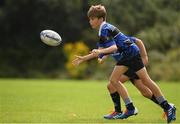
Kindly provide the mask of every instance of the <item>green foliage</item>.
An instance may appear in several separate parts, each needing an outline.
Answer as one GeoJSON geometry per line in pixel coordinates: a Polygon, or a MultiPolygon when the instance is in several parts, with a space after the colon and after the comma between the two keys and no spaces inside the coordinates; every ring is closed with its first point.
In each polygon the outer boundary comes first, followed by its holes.
{"type": "Polygon", "coordinates": [[[179,80],[180,70],[179,71],[180,65],[180,48],[176,48],[178,49],[173,49],[168,51],[170,52],[166,53],[162,53],[155,51],[150,52],[149,55],[150,61],[150,65],[148,66],[150,66],[149,70],[150,74],[151,75],[153,79],[158,80],[172,80],[177,81],[179,80]]]}
{"type": "MultiPolygon", "coordinates": [[[[146,0],[142,0],[138,2],[133,0],[127,0],[129,1],[121,0],[116,0],[112,2],[112,0],[108,5],[107,3],[108,19],[113,19],[113,22],[118,25],[121,30],[126,31],[130,34],[135,34],[139,31],[145,28],[153,26],[156,20],[155,20],[157,17],[157,9],[153,2],[146,0]],[[120,7],[117,7],[118,6],[120,7]]],[[[105,5],[107,4],[105,3],[104,3],[105,5]]]]}
{"type": "Polygon", "coordinates": [[[168,52],[168,50],[180,47],[180,30],[180,19],[178,19],[171,25],[166,26],[161,24],[157,24],[153,27],[148,30],[143,31],[138,34],[138,38],[139,36],[144,42],[148,50],[149,49],[155,49],[161,52],[168,52]]]}
{"type": "Polygon", "coordinates": [[[51,73],[55,73],[57,70],[60,71],[64,70],[65,57],[64,56],[61,47],[57,48],[53,48],[45,45],[40,41],[39,34],[42,30],[47,29],[51,29],[57,31],[62,37],[64,42],[67,40],[72,40],[79,39],[80,33],[83,25],[74,25],[68,26],[69,24],[76,23],[78,24],[81,19],[82,12],[80,8],[81,4],[79,0],[74,0],[71,2],[53,0],[38,0],[34,1],[30,0],[19,0],[15,1],[11,0],[5,0],[4,6],[0,7],[0,32],[1,36],[0,55],[0,77],[18,77],[16,76],[25,77],[37,77],[35,76],[38,72],[41,75],[47,76],[51,73]],[[75,13],[72,18],[71,13],[75,13]],[[31,73],[34,72],[34,74],[31,73]]]}

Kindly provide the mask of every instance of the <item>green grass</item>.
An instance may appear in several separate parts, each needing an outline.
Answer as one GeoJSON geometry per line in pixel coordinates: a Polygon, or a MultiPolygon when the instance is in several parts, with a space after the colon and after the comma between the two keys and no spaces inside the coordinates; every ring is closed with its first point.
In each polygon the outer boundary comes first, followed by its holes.
{"type": "MultiPolygon", "coordinates": [[[[45,122],[52,123],[58,122],[69,123],[86,123],[88,122],[95,123],[144,123],[148,122],[155,123],[165,123],[161,116],[162,112],[160,108],[149,100],[144,98],[140,94],[131,83],[125,83],[128,89],[132,99],[134,103],[139,110],[139,114],[137,116],[131,117],[126,120],[106,120],[101,117],[113,109],[113,105],[110,98],[106,88],[106,81],[93,81],[59,80],[38,80],[32,79],[28,80],[24,79],[0,79],[0,123],[8,123],[12,122],[17,123],[23,122],[24,123],[30,122],[45,123],[45,122]]],[[[176,123],[180,122],[179,110],[180,106],[180,83],[168,82],[161,82],[159,84],[164,94],[169,102],[176,104],[177,110],[177,118],[176,123]]],[[[122,104],[122,105],[124,109],[124,104],[122,104]]]]}

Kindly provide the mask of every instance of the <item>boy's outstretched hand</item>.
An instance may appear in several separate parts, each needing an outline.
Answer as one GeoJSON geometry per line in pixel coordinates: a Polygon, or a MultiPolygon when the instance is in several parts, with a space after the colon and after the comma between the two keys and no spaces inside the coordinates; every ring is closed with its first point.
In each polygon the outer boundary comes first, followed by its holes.
{"type": "Polygon", "coordinates": [[[77,66],[84,61],[83,56],[81,56],[75,55],[75,58],[72,62],[73,65],[76,66],[77,66]]]}

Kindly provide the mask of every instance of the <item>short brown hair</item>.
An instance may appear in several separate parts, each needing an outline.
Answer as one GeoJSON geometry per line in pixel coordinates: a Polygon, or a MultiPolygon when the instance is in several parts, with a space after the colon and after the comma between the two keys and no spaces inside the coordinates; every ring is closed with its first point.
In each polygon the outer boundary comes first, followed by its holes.
{"type": "Polygon", "coordinates": [[[103,20],[106,20],[106,13],[107,15],[105,7],[102,5],[92,5],[89,9],[87,14],[89,18],[94,17],[101,18],[102,16],[103,20]]]}

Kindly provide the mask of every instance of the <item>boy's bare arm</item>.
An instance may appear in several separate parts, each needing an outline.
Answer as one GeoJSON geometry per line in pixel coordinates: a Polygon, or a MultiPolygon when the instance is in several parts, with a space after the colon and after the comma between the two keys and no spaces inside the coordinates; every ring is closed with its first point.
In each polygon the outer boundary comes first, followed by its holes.
{"type": "Polygon", "coordinates": [[[83,55],[83,60],[86,61],[90,60],[99,56],[92,53],[89,54],[84,56],[83,55]]]}
{"type": "Polygon", "coordinates": [[[138,47],[139,47],[140,51],[141,57],[147,56],[146,48],[145,47],[143,42],[139,39],[137,39],[136,42],[135,42],[138,47]]]}
{"type": "Polygon", "coordinates": [[[116,51],[118,50],[116,49],[118,49],[116,45],[113,45],[107,48],[100,49],[96,49],[92,50],[93,53],[98,56],[100,54],[106,54],[104,55],[110,54],[116,51]]]}
{"type": "Polygon", "coordinates": [[[89,54],[88,54],[84,56],[80,56],[76,55],[75,57],[76,57],[72,62],[73,65],[76,66],[77,66],[81,63],[85,61],[87,61],[96,57],[97,57],[95,54],[91,53],[89,54]]]}
{"type": "Polygon", "coordinates": [[[136,39],[136,42],[135,42],[137,46],[138,46],[140,50],[140,54],[142,58],[144,64],[147,65],[148,61],[148,57],[146,49],[143,42],[139,39],[136,39]]]}

